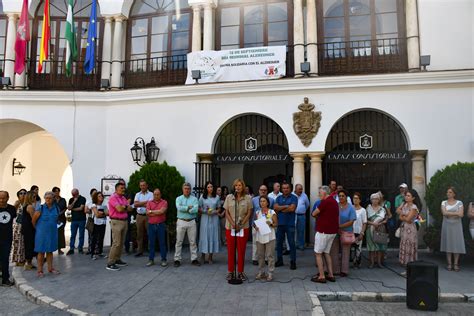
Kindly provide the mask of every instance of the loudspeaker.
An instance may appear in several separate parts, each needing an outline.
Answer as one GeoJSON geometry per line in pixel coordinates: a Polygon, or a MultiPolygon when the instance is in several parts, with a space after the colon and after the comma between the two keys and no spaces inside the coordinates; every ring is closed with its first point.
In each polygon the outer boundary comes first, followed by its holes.
{"type": "Polygon", "coordinates": [[[406,288],[407,292],[406,299],[407,307],[411,309],[430,311],[436,311],[438,308],[438,265],[429,262],[417,261],[408,263],[407,268],[407,283],[406,288]]]}

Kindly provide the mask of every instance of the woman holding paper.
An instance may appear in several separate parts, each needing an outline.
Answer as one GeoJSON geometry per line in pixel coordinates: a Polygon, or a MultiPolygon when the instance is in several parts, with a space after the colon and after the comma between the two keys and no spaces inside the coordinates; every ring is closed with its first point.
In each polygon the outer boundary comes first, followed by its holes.
{"type": "Polygon", "coordinates": [[[259,271],[256,277],[257,280],[265,279],[268,281],[273,281],[273,272],[275,268],[275,262],[274,258],[276,234],[275,233],[275,229],[278,225],[277,215],[273,209],[269,209],[269,199],[265,196],[260,196],[259,202],[261,210],[257,211],[255,215],[254,227],[257,232],[256,236],[258,261],[259,265],[259,271]],[[268,276],[265,272],[265,257],[268,261],[268,276]]]}
{"type": "Polygon", "coordinates": [[[244,281],[248,279],[244,273],[244,266],[246,245],[249,234],[249,219],[252,213],[252,208],[253,208],[250,196],[246,195],[244,191],[245,187],[246,187],[244,181],[240,179],[236,179],[233,184],[234,194],[229,194],[226,198],[224,205],[226,220],[226,234],[228,253],[228,269],[227,280],[236,278],[244,281]],[[238,271],[234,271],[235,255],[235,250],[237,247],[238,265],[238,271]],[[233,274],[238,272],[237,277],[233,274]]]}

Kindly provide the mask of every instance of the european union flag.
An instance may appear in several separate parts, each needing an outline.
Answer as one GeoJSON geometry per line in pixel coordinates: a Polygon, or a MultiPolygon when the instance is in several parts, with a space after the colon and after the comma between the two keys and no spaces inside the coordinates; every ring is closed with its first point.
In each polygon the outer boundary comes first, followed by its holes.
{"type": "Polygon", "coordinates": [[[89,26],[87,44],[85,60],[84,65],[84,70],[86,74],[90,74],[94,70],[95,66],[95,53],[97,33],[97,25],[96,0],[93,0],[92,3],[91,13],[89,22],[89,26]]]}

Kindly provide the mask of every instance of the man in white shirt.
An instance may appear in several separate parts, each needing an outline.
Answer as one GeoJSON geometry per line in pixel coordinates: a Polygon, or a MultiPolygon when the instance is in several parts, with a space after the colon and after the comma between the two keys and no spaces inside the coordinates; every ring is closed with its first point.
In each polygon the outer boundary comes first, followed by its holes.
{"type": "Polygon", "coordinates": [[[144,236],[147,231],[147,225],[146,206],[149,201],[153,200],[153,193],[148,190],[148,185],[145,180],[140,180],[139,185],[141,191],[135,195],[134,204],[135,209],[136,207],[137,215],[136,223],[137,231],[137,245],[138,249],[135,257],[139,257],[143,255],[144,249],[144,236]]]}
{"type": "Polygon", "coordinates": [[[298,198],[298,202],[296,210],[296,238],[297,244],[296,248],[300,250],[304,250],[305,236],[306,217],[306,213],[309,208],[310,204],[308,197],[303,191],[303,186],[300,184],[295,184],[295,194],[298,198]]]}
{"type": "Polygon", "coordinates": [[[273,185],[273,191],[267,195],[267,196],[275,201],[278,196],[282,195],[282,193],[280,191],[280,183],[276,182],[273,185]]]}

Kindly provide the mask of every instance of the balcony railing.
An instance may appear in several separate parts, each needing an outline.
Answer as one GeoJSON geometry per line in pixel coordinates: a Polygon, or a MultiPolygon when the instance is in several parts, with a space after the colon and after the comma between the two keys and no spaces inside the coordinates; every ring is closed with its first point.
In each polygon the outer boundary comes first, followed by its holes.
{"type": "Polygon", "coordinates": [[[53,60],[43,62],[43,72],[38,74],[38,61],[34,60],[29,62],[28,85],[30,89],[53,90],[100,90],[100,84],[101,75],[100,70],[100,62],[96,61],[96,66],[91,74],[86,74],[84,71],[84,62],[81,61],[73,63],[73,73],[71,77],[66,77],[66,63],[62,60],[57,61],[53,60]]]}
{"type": "MultiPolygon", "coordinates": [[[[309,45],[317,45],[318,57],[318,76],[405,72],[408,71],[406,45],[406,39],[394,38],[384,39],[336,42],[312,44],[305,44],[305,55],[309,45]]],[[[179,85],[184,85],[187,75],[187,55],[175,55],[140,59],[129,60],[122,62],[122,82],[125,89],[179,85]]],[[[100,90],[101,70],[100,60],[96,64],[96,68],[91,75],[85,75],[82,62],[75,62],[72,77],[68,78],[65,74],[65,61],[44,61],[44,73],[37,73],[37,60],[28,61],[28,85],[30,89],[55,90],[100,90]]],[[[294,46],[287,46],[286,78],[292,78],[296,73],[300,73],[300,69],[295,69],[294,60],[294,46]]],[[[3,71],[4,62],[0,60],[0,71],[3,71]]]]}
{"type": "Polygon", "coordinates": [[[156,87],[174,85],[182,85],[185,83],[187,75],[187,55],[176,55],[172,56],[155,57],[148,59],[139,59],[129,60],[124,62],[123,79],[125,89],[133,88],[156,87]]]}
{"type": "Polygon", "coordinates": [[[404,72],[408,71],[406,52],[406,40],[397,38],[391,38],[387,39],[367,40],[356,41],[336,42],[318,44],[319,64],[319,76],[330,75],[366,74],[375,73],[383,73],[404,72]]]}

